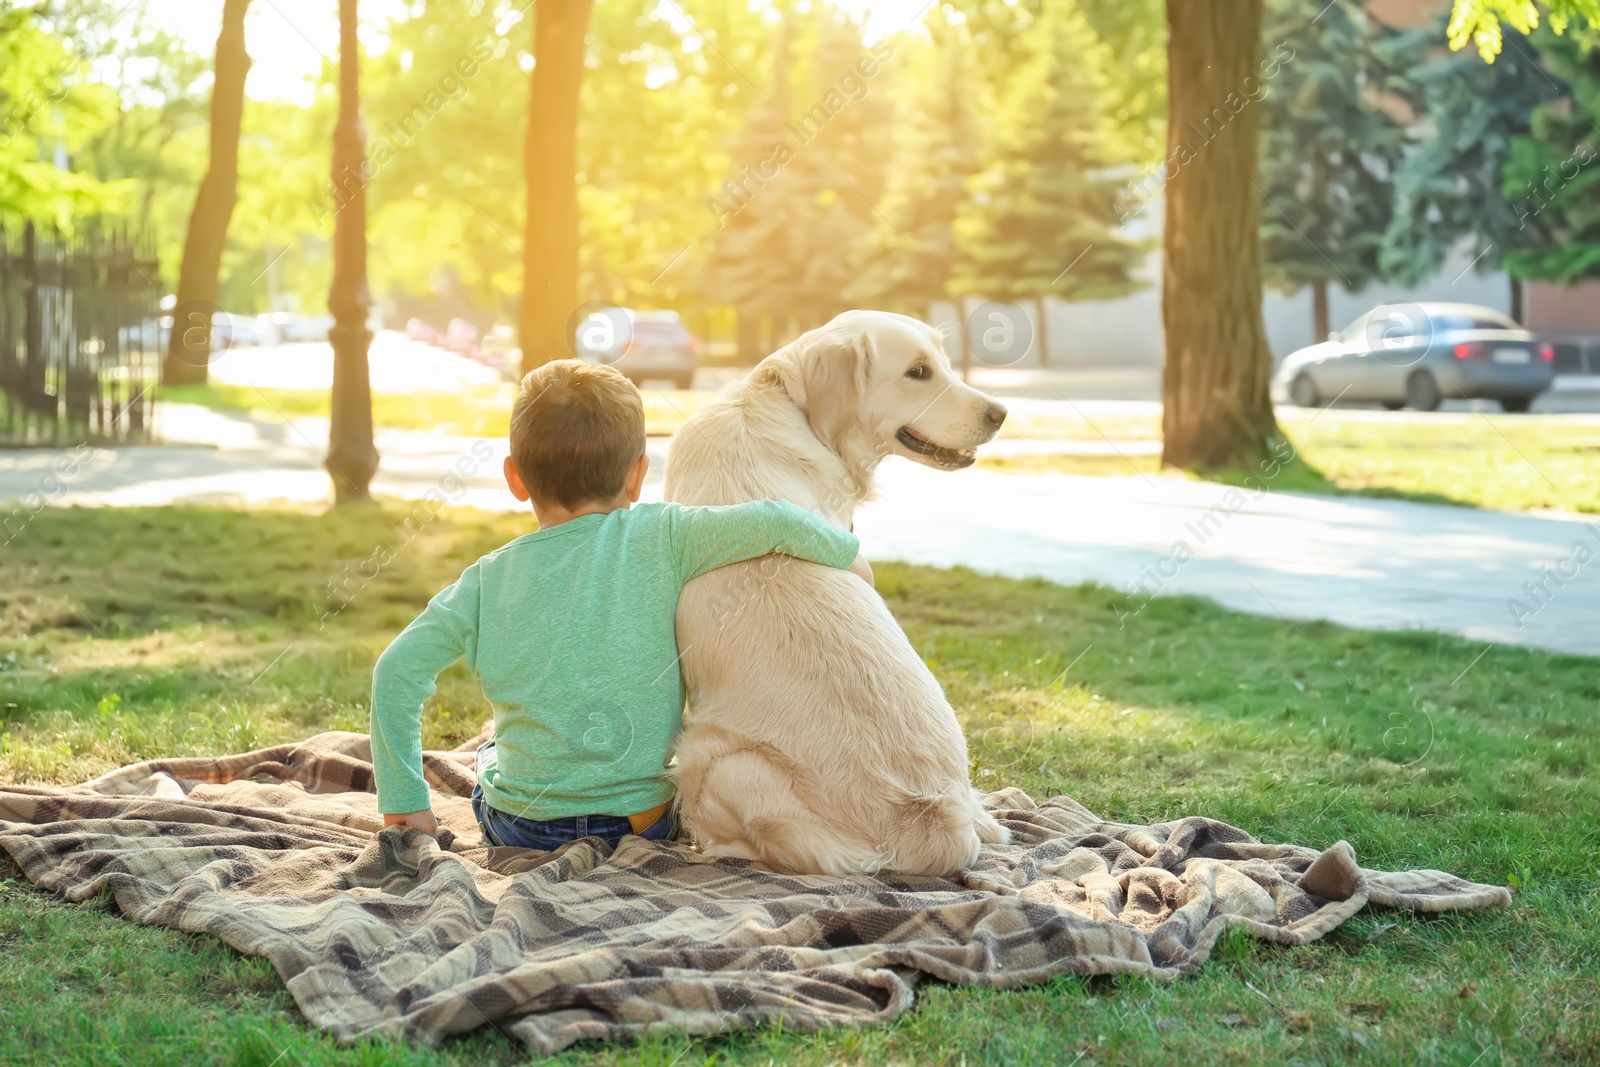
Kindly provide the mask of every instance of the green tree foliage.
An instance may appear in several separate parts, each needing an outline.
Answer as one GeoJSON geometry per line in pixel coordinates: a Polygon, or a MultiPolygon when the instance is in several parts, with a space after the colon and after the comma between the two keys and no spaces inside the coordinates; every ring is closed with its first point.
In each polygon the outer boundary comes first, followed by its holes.
{"type": "Polygon", "coordinates": [[[1570,96],[1537,106],[1526,134],[1515,138],[1504,170],[1502,191],[1517,222],[1520,239],[1506,258],[1506,266],[1519,276],[1571,284],[1600,275],[1600,144],[1600,31],[1584,31],[1544,40],[1543,53],[1554,76],[1570,86],[1570,96]]]}
{"type": "Polygon", "coordinates": [[[1404,129],[1375,99],[1394,80],[1379,47],[1383,32],[1354,0],[1336,0],[1325,7],[1291,0],[1270,0],[1263,26],[1265,42],[1291,42],[1294,57],[1282,64],[1261,100],[1260,176],[1266,201],[1261,216],[1265,284],[1289,293],[1311,285],[1319,335],[1327,333],[1326,288],[1332,281],[1354,292],[1379,276],[1383,235],[1391,219],[1390,185],[1404,149],[1404,129]]]}
{"type": "Polygon", "coordinates": [[[116,93],[89,80],[84,50],[65,29],[48,23],[38,8],[12,8],[0,8],[0,222],[42,221],[70,232],[80,217],[125,211],[132,188],[128,182],[103,182],[76,165],[77,158],[114,120],[118,111],[116,93]]]}
{"type": "Polygon", "coordinates": [[[976,81],[970,68],[969,42],[961,25],[952,25],[935,15],[930,19],[935,46],[907,60],[909,91],[903,99],[902,113],[885,195],[880,203],[881,215],[869,231],[860,254],[862,263],[858,280],[848,290],[852,299],[861,304],[917,315],[926,315],[931,304],[946,297],[958,257],[952,223],[969,195],[968,182],[977,169],[980,143],[975,102],[976,81]]]}
{"type": "MultiPolygon", "coordinates": [[[[1535,43],[1558,40],[1544,31],[1531,41],[1513,46],[1491,65],[1466,52],[1431,55],[1409,71],[1405,95],[1412,108],[1427,120],[1429,134],[1407,155],[1394,179],[1394,215],[1384,236],[1381,264],[1385,274],[1412,285],[1437,272],[1451,249],[1464,238],[1472,239],[1471,255],[1479,270],[1509,267],[1508,257],[1534,236],[1503,192],[1504,174],[1515,140],[1528,134],[1536,107],[1566,95],[1567,86],[1542,66],[1535,43]]],[[[1424,55],[1437,30],[1409,32],[1401,38],[1402,54],[1424,55]]]]}
{"type": "Polygon", "coordinates": [[[755,105],[733,151],[727,177],[705,204],[716,227],[709,273],[711,288],[745,318],[770,317],[780,338],[818,324],[847,306],[844,295],[858,273],[850,254],[875,222],[883,189],[883,147],[890,135],[886,68],[898,59],[891,42],[864,46],[858,24],[824,6],[804,18],[787,11],[776,35],[769,92],[755,105]]]}
{"type": "Polygon", "coordinates": [[[1590,28],[1600,28],[1600,0],[1542,0],[1542,4],[1531,0],[1455,0],[1447,28],[1448,39],[1453,50],[1459,50],[1472,43],[1485,61],[1493,63],[1503,48],[1502,19],[1523,35],[1531,34],[1540,22],[1541,6],[1547,10],[1547,21],[1551,30],[1559,35],[1574,21],[1585,21],[1590,28]]]}
{"type": "MultiPolygon", "coordinates": [[[[368,133],[371,261],[374,287],[381,291],[440,292],[510,314],[522,280],[522,160],[518,150],[527,108],[526,52],[528,13],[512,23],[491,5],[463,0],[434,0],[389,24],[389,48],[364,63],[363,110],[368,133]]],[[[330,238],[341,191],[329,188],[324,164],[318,205],[312,211],[317,234],[330,238]]],[[[319,88],[319,102],[325,101],[324,130],[331,128],[337,74],[329,70],[319,88]]]]}
{"type": "MultiPolygon", "coordinates": [[[[890,304],[921,314],[957,274],[954,223],[979,168],[1024,219],[1038,261],[995,262],[995,271],[1022,270],[1026,289],[1051,281],[1111,218],[1103,204],[1128,180],[1109,171],[1160,157],[1165,29],[1158,0],[948,0],[923,13],[922,24],[868,49],[855,22],[832,3],[756,5],[708,0],[599,0],[590,26],[578,150],[582,298],[684,311],[749,304],[786,332],[860,303],[890,304]],[[1037,26],[1059,17],[1073,24],[1053,64],[1047,78],[1037,26]],[[782,9],[791,23],[786,58],[776,56],[782,9]],[[1054,122],[1064,133],[1060,147],[1039,133],[1054,122]],[[766,164],[773,180],[746,177],[766,164]]],[[[371,11],[373,48],[362,61],[372,285],[405,315],[511,317],[522,289],[522,137],[528,109],[529,13],[518,4],[431,0],[371,11]]],[[[20,100],[56,59],[81,53],[93,63],[69,62],[65,96],[11,124],[0,147],[0,211],[64,219],[116,209],[154,229],[168,286],[175,283],[186,223],[206,164],[210,46],[191,51],[160,30],[142,6],[107,0],[51,0],[48,19],[17,11],[0,44],[0,91],[20,100]],[[54,168],[60,147],[71,170],[54,168]]],[[[221,262],[219,304],[242,314],[288,305],[314,314],[326,308],[334,220],[349,196],[329,183],[329,143],[340,76],[330,63],[313,76],[309,103],[246,99],[239,150],[238,199],[221,262]]],[[[1052,295],[1104,295],[1097,272],[1110,245],[1098,243],[1052,295]]]]}
{"type": "Polygon", "coordinates": [[[1107,89],[1103,103],[1108,137],[1105,151],[1113,161],[1138,165],[1156,161],[1165,156],[1166,80],[1166,27],[1163,0],[1075,0],[1080,12],[1113,53],[1104,64],[1107,89]]]}
{"type": "Polygon", "coordinates": [[[1063,299],[1100,299],[1124,294],[1140,286],[1132,274],[1144,256],[1141,244],[1118,237],[1119,199],[1126,188],[1125,177],[1110,174],[1099,102],[1105,90],[1105,47],[1073,5],[1052,3],[1022,34],[1023,60],[999,99],[984,169],[971,180],[972,198],[963,206],[955,224],[955,242],[963,257],[951,285],[956,293],[1015,300],[1053,296],[1063,299]]]}

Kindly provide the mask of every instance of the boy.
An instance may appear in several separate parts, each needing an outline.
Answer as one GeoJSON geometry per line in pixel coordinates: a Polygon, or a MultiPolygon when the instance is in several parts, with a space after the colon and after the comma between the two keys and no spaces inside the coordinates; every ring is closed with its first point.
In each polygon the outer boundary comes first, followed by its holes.
{"type": "Polygon", "coordinates": [[[716,567],[776,552],[855,572],[872,581],[856,537],[785,501],[759,501],[722,508],[651,504],[635,508],[648,467],[642,401],[633,383],[611,368],[563,359],[525,375],[513,408],[505,478],[516,499],[531,503],[540,527],[476,561],[394,640],[375,665],[370,728],[378,802],[385,826],[402,824],[437,833],[421,762],[420,717],[440,672],[463,655],[494,708],[496,737],[478,751],[473,808],[488,844],[551,850],[584,836],[599,836],[613,846],[630,831],[653,840],[668,836],[671,786],[661,773],[681,724],[683,698],[674,625],[679,592],[690,579],[716,567]]]}

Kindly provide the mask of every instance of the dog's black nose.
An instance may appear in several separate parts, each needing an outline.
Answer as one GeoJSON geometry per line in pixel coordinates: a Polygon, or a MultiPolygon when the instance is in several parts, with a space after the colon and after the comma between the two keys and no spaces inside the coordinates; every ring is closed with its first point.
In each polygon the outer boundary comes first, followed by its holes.
{"type": "Polygon", "coordinates": [[[989,406],[986,413],[986,419],[991,425],[997,429],[1004,423],[1008,413],[1008,409],[1001,404],[992,402],[989,406]]]}

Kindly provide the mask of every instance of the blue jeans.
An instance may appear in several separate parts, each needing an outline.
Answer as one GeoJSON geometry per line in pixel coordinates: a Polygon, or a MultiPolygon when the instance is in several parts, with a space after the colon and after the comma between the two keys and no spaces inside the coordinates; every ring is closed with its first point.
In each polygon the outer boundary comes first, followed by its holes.
{"type": "MultiPolygon", "coordinates": [[[[511,815],[489,806],[480,784],[476,784],[471,795],[472,809],[489,845],[553,851],[570,842],[587,837],[598,837],[615,849],[622,837],[635,832],[627,816],[590,815],[540,821],[511,815]]],[[[670,810],[638,835],[647,840],[663,840],[670,837],[673,829],[670,810]]],[[[478,749],[476,761],[480,783],[484,758],[493,750],[494,741],[490,740],[478,749]]]]}

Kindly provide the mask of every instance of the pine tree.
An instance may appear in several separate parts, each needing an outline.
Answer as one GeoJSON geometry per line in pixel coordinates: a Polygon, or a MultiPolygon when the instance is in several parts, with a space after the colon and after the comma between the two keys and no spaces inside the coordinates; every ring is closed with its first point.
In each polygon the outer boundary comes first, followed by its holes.
{"type": "Polygon", "coordinates": [[[795,155],[786,128],[790,109],[791,21],[786,12],[773,53],[770,89],[752,108],[746,127],[731,151],[730,174],[719,191],[707,199],[707,208],[717,229],[708,263],[708,290],[716,294],[719,301],[735,308],[738,319],[740,356],[750,360],[756,353],[761,318],[782,316],[790,311],[790,265],[799,251],[795,243],[800,220],[783,178],[795,155]]]}
{"type": "MultiPolygon", "coordinates": [[[[1489,65],[1472,52],[1442,53],[1411,70],[1404,91],[1409,104],[1426,118],[1432,131],[1405,159],[1394,178],[1394,214],[1384,236],[1381,264],[1384,274],[1411,285],[1437,273],[1449,251],[1465,236],[1472,240],[1472,261],[1478,270],[1507,269],[1510,274],[1512,317],[1521,321],[1523,270],[1513,268],[1512,256],[1536,235],[1523,225],[1516,205],[1502,191],[1514,141],[1529,134],[1536,107],[1567,94],[1567,86],[1542,66],[1531,42],[1515,44],[1489,65]]],[[[1441,28],[1409,34],[1395,45],[1412,54],[1437,40],[1441,28]]]]}
{"type": "Polygon", "coordinates": [[[882,170],[879,146],[888,137],[888,116],[881,67],[893,50],[868,50],[862,43],[858,26],[828,6],[813,9],[813,22],[802,27],[793,12],[785,10],[774,55],[771,90],[753,109],[747,128],[733,151],[732,170],[722,189],[706,203],[718,227],[709,267],[711,290],[737,310],[741,325],[740,348],[745,351],[756,341],[749,325],[762,316],[772,321],[776,342],[822,322],[848,307],[844,293],[859,271],[852,254],[874,215],[882,170]],[[818,33],[798,105],[791,85],[791,55],[797,30],[818,33]],[[862,79],[857,65],[866,57],[874,76],[862,79]]]}
{"type": "Polygon", "coordinates": [[[789,130],[796,146],[796,159],[789,170],[804,224],[797,236],[800,249],[793,306],[801,327],[817,326],[853,305],[845,294],[861,274],[859,247],[878,222],[886,175],[884,147],[892,137],[893,109],[889,97],[895,62],[892,45],[880,43],[874,53],[864,45],[859,23],[826,5],[817,9],[817,44],[809,59],[809,91],[805,100],[797,100],[789,130]],[[824,111],[830,115],[813,136],[813,127],[824,111]]]}
{"type": "Polygon", "coordinates": [[[946,297],[958,258],[952,223],[969,195],[968,183],[978,167],[978,131],[972,104],[974,88],[959,27],[936,23],[930,27],[940,47],[927,65],[890,166],[887,190],[881,204],[882,216],[863,242],[861,274],[848,293],[855,303],[924,316],[932,303],[946,297]]]}
{"type": "Polygon", "coordinates": [[[1313,292],[1314,337],[1323,338],[1329,331],[1327,293],[1331,281],[1352,292],[1381,276],[1380,253],[1392,213],[1391,183],[1404,149],[1404,129],[1373,97],[1388,86],[1390,75],[1377,49],[1381,32],[1353,0],[1338,0],[1324,8],[1294,0],[1271,0],[1268,5],[1264,41],[1291,41],[1294,52],[1266,85],[1260,153],[1261,189],[1265,197],[1261,225],[1265,284],[1290,293],[1310,285],[1313,292]]]}
{"type": "Polygon", "coordinates": [[[1099,103],[1104,87],[1102,45],[1076,8],[1067,3],[1047,5],[1024,34],[1026,60],[1013,76],[1000,101],[986,167],[971,180],[972,198],[961,207],[955,226],[955,245],[961,254],[952,283],[953,292],[1009,301],[1053,296],[1065,300],[1110,298],[1130,292],[1141,284],[1131,274],[1143,259],[1144,248],[1117,235],[1119,195],[1126,181],[1108,172],[1099,103]]]}

